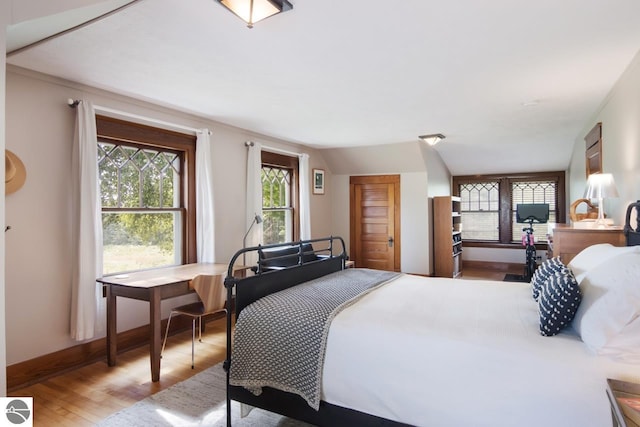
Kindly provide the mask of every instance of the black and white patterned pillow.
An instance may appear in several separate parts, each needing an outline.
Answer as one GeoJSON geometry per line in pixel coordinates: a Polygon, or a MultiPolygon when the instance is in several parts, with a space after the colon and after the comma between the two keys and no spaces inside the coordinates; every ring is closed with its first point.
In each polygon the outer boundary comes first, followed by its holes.
{"type": "Polygon", "coordinates": [[[540,292],[539,302],[540,330],[541,335],[548,336],[552,336],[558,334],[562,329],[570,324],[578,308],[582,298],[581,290],[571,270],[565,268],[555,273],[548,278],[540,292]]]}
{"type": "Polygon", "coordinates": [[[562,262],[559,257],[552,257],[554,258],[548,259],[539,266],[535,271],[530,282],[532,287],[532,295],[535,301],[538,301],[541,290],[548,278],[555,273],[567,267],[562,262]]]}

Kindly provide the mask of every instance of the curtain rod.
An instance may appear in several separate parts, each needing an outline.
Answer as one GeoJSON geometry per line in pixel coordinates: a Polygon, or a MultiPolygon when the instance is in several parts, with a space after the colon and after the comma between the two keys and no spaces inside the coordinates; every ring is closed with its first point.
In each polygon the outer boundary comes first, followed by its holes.
{"type": "MultiPolygon", "coordinates": [[[[168,127],[175,129],[178,129],[194,133],[201,133],[203,129],[198,129],[191,127],[186,126],[147,117],[110,108],[97,105],[93,105],[94,109],[95,110],[106,113],[110,113],[130,118],[148,122],[168,127]]],[[[69,108],[76,108],[81,101],[69,98],[67,101],[69,108]]],[[[209,130],[209,135],[211,135],[211,131],[209,130]]]]}
{"type": "MultiPolygon", "coordinates": [[[[299,153],[285,150],[277,148],[264,145],[261,147],[267,151],[293,156],[299,156],[306,153],[299,153]]],[[[249,147],[254,145],[254,141],[245,141],[245,147],[249,147]]]]}

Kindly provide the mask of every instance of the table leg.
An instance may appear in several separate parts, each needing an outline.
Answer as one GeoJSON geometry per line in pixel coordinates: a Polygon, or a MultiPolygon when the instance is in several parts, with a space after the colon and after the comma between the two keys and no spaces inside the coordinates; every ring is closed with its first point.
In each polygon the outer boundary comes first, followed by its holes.
{"type": "Polygon", "coordinates": [[[107,329],[106,333],[107,347],[107,356],[108,366],[116,366],[117,344],[117,316],[116,297],[111,290],[111,286],[106,286],[107,300],[106,314],[107,318],[107,329]]]}
{"type": "Polygon", "coordinates": [[[150,327],[151,331],[150,342],[150,349],[151,371],[152,381],[155,382],[159,381],[160,373],[161,334],[161,296],[158,288],[151,288],[150,302],[150,327]]]}

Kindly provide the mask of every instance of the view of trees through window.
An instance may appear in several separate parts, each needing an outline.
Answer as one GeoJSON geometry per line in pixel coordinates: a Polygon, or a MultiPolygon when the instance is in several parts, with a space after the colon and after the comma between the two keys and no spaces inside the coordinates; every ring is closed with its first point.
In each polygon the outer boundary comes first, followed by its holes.
{"type": "Polygon", "coordinates": [[[173,151],[103,142],[98,142],[98,157],[100,192],[103,215],[103,274],[109,274],[181,263],[180,241],[181,237],[180,180],[180,155],[173,151]]]}
{"type": "Polygon", "coordinates": [[[263,165],[261,173],[263,202],[263,244],[281,243],[293,240],[292,223],[291,184],[292,174],[289,169],[265,165],[263,165]]]}

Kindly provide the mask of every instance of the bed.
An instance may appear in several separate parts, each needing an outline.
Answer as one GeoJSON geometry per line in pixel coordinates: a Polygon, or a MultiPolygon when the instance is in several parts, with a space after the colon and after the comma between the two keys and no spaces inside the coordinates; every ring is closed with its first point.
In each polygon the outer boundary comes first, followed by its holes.
{"type": "MultiPolygon", "coordinates": [[[[227,319],[227,421],[231,425],[230,400],[265,409],[313,424],[328,426],[352,425],[487,426],[610,426],[611,415],[605,391],[607,377],[640,383],[640,245],[618,248],[605,244],[586,248],[567,265],[579,291],[579,300],[567,325],[552,319],[559,331],[543,331],[542,300],[549,302],[558,295],[543,287],[536,303],[532,284],[422,277],[406,274],[383,276],[355,298],[339,304],[324,333],[321,352],[296,349],[282,353],[299,332],[287,330],[289,324],[306,324],[308,308],[300,309],[303,304],[292,303],[288,293],[321,286],[340,286],[340,279],[368,274],[364,269],[345,269],[346,256],[341,238],[330,238],[286,244],[300,247],[297,263],[292,267],[238,279],[229,274],[226,280],[229,301],[235,301],[235,328],[230,314],[227,319]],[[300,359],[289,354],[311,354],[321,367],[311,395],[270,378],[246,379],[247,364],[280,365],[286,371],[300,359]],[[304,263],[308,242],[324,254],[310,263],[304,263]],[[269,318],[267,329],[256,329],[264,320],[251,319],[255,315],[269,318]],[[264,338],[257,350],[246,343],[257,340],[252,333],[264,338]],[[278,298],[285,298],[283,306],[274,305],[278,298]],[[283,317],[283,323],[272,323],[283,317]]],[[[562,263],[549,260],[539,274],[546,284],[560,276],[552,270],[562,263]]],[[[259,251],[270,247],[258,247],[239,251],[230,262],[230,273],[237,258],[247,251],[259,251]]],[[[629,227],[628,241],[638,238],[638,227],[629,227]]]]}

